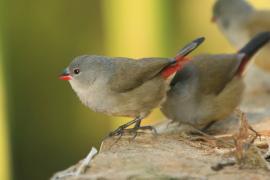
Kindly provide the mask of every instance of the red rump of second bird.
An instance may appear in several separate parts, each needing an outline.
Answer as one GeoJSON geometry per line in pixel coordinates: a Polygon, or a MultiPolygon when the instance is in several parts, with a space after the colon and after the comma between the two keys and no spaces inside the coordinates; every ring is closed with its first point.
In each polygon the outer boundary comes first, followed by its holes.
{"type": "Polygon", "coordinates": [[[244,58],[241,63],[236,73],[236,75],[241,76],[243,76],[245,70],[250,59],[250,57],[244,57],[244,58]]]}
{"type": "Polygon", "coordinates": [[[191,60],[192,59],[187,57],[181,56],[176,56],[175,58],[176,62],[173,64],[167,67],[161,72],[161,76],[165,79],[169,78],[172,75],[183,68],[183,67],[187,62],[191,60]]]}

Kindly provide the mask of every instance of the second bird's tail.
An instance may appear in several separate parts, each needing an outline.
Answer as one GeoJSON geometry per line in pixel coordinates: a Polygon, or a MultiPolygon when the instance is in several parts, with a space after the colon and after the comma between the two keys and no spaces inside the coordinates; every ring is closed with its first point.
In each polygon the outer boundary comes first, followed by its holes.
{"type": "Polygon", "coordinates": [[[239,69],[238,67],[237,73],[238,75],[242,75],[246,67],[246,66],[251,59],[257,52],[260,49],[266,44],[270,41],[270,32],[263,32],[258,34],[254,37],[237,53],[242,54],[243,54],[242,61],[240,64],[239,69]]]}

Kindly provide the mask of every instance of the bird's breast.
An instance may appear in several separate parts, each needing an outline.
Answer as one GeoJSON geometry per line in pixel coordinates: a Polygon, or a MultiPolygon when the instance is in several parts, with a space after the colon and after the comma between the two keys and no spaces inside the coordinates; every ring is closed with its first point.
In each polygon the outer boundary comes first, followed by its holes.
{"type": "Polygon", "coordinates": [[[151,110],[159,105],[164,98],[169,85],[168,83],[161,78],[157,77],[146,82],[136,88],[124,92],[120,92],[112,90],[106,81],[95,81],[95,83],[88,87],[84,88],[77,89],[74,85],[73,88],[82,102],[84,104],[91,109],[97,112],[105,113],[106,114],[116,116],[123,116],[134,117],[143,114],[148,114],[151,110]]]}

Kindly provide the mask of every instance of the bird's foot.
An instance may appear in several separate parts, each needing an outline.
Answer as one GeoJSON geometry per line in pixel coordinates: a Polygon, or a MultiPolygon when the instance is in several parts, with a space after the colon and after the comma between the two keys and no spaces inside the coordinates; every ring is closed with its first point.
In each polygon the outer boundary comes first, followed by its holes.
{"type": "Polygon", "coordinates": [[[115,130],[109,133],[108,137],[119,136],[121,137],[124,133],[124,131],[126,127],[125,128],[123,124],[122,126],[120,126],[115,130]]]}
{"type": "Polygon", "coordinates": [[[112,144],[115,144],[120,140],[124,133],[126,127],[124,126],[126,125],[121,125],[123,126],[120,126],[115,130],[114,131],[109,133],[103,140],[104,140],[111,137],[118,136],[118,137],[114,143],[112,144]]]}
{"type": "Polygon", "coordinates": [[[157,135],[157,131],[155,127],[151,126],[138,126],[140,127],[135,126],[134,128],[126,129],[125,131],[131,134],[133,134],[133,135],[131,139],[132,140],[134,140],[137,136],[139,130],[145,131],[148,130],[152,132],[153,132],[154,135],[157,135]]]}
{"type": "Polygon", "coordinates": [[[135,138],[137,135],[137,131],[140,130],[150,130],[154,132],[156,135],[157,133],[157,132],[155,128],[151,126],[141,126],[141,120],[144,118],[139,116],[140,117],[137,117],[133,120],[127,123],[120,126],[114,131],[109,134],[108,137],[119,136],[118,140],[119,139],[120,139],[126,131],[128,133],[133,133],[134,135],[132,139],[136,139],[135,138]],[[133,128],[127,129],[127,128],[132,125],[135,124],[133,128]]]}
{"type": "Polygon", "coordinates": [[[135,119],[127,123],[120,126],[114,131],[110,133],[109,133],[108,137],[118,136],[119,134],[120,138],[124,133],[125,129],[126,129],[133,124],[135,124],[135,126],[139,126],[141,121],[143,118],[141,117],[136,117],[135,119]]]}
{"type": "Polygon", "coordinates": [[[157,131],[155,127],[151,126],[135,126],[132,128],[128,128],[130,129],[123,128],[123,126],[121,126],[114,131],[109,134],[109,137],[118,136],[119,136],[118,139],[120,139],[125,133],[129,134],[133,134],[132,138],[130,139],[134,140],[137,137],[138,133],[138,131],[142,130],[143,131],[149,130],[153,132],[154,135],[158,134],[157,133],[157,131]]]}

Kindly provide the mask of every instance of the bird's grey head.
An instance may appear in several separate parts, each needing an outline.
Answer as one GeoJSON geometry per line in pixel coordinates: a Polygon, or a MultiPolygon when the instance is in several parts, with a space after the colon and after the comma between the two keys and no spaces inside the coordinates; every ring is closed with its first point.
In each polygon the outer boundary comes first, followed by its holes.
{"type": "Polygon", "coordinates": [[[249,14],[253,11],[253,7],[245,0],[217,0],[213,7],[213,15],[212,20],[216,22],[221,25],[224,29],[228,29],[233,23],[241,23],[242,21],[243,20],[248,17],[249,14]]]}
{"type": "Polygon", "coordinates": [[[100,56],[91,55],[82,55],[84,56],[80,56],[76,57],[64,71],[64,72],[60,77],[60,79],[64,80],[68,80],[75,91],[83,90],[89,88],[96,80],[103,70],[102,67],[102,62],[104,58],[100,56]]]}

